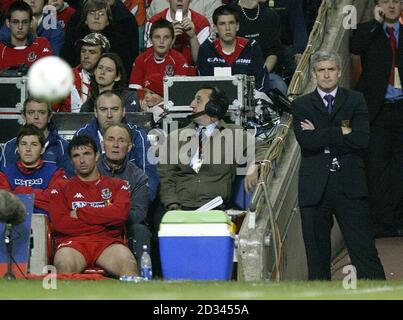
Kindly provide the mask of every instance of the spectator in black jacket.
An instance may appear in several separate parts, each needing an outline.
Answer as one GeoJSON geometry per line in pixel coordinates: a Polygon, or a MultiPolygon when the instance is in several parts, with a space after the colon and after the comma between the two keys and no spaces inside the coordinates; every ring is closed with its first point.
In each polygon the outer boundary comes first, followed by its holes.
{"type": "Polygon", "coordinates": [[[274,10],[280,18],[281,28],[281,33],[282,51],[277,64],[275,71],[289,82],[304,51],[308,40],[307,30],[304,17],[303,6],[303,0],[278,0],[273,3],[269,2],[269,7],[274,10]]]}
{"type": "MultiPolygon", "coordinates": [[[[107,0],[108,5],[109,4],[112,16],[113,24],[114,29],[121,35],[124,37],[128,45],[130,51],[128,55],[134,60],[137,56],[139,51],[138,45],[139,41],[139,37],[138,26],[135,18],[131,12],[124,5],[121,0],[107,0]]],[[[72,29],[79,24],[83,8],[80,8],[71,18],[67,26],[66,30],[72,29]]]]}
{"type": "Polygon", "coordinates": [[[281,27],[280,20],[275,11],[269,8],[265,3],[259,2],[259,0],[234,0],[231,5],[232,8],[238,12],[239,20],[239,27],[238,36],[250,39],[256,40],[261,48],[263,54],[263,58],[265,62],[265,70],[264,87],[265,91],[275,88],[277,88],[285,94],[287,91],[287,86],[280,76],[274,73],[274,69],[281,53],[281,42],[280,38],[281,32],[281,27]]]}
{"type": "Polygon", "coordinates": [[[264,62],[261,50],[257,41],[237,36],[239,28],[239,20],[238,13],[235,9],[228,5],[224,5],[217,8],[213,14],[213,18],[214,28],[217,34],[217,38],[213,40],[209,38],[200,46],[196,65],[199,75],[204,76],[214,76],[214,68],[230,67],[233,75],[238,74],[244,74],[255,77],[255,86],[257,90],[263,90],[264,68],[264,62]]]}
{"type": "Polygon", "coordinates": [[[71,66],[76,66],[79,62],[79,48],[76,44],[77,40],[84,38],[88,34],[92,32],[102,33],[109,40],[111,47],[110,51],[118,54],[124,63],[125,69],[127,73],[130,72],[134,59],[138,53],[137,39],[135,48],[131,47],[130,41],[128,41],[128,37],[115,28],[111,10],[106,0],[87,0],[82,11],[80,22],[72,25],[73,16],[70,20],[66,31],[65,42],[62,48],[61,57],[68,61],[71,66]]]}
{"type": "Polygon", "coordinates": [[[315,23],[319,9],[322,3],[322,0],[303,0],[303,8],[305,19],[305,21],[307,28],[308,35],[311,32],[315,23]]]}

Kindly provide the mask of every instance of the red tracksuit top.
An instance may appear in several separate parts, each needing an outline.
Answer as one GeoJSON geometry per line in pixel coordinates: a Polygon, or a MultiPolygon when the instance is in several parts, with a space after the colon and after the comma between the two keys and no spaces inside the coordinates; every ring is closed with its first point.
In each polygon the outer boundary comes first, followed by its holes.
{"type": "Polygon", "coordinates": [[[76,237],[92,235],[101,237],[114,238],[121,237],[125,221],[127,220],[130,208],[130,200],[129,187],[126,181],[102,175],[94,181],[82,181],[76,175],[69,180],[63,181],[56,187],[51,190],[49,210],[51,218],[52,227],[55,233],[55,237],[57,242],[66,240],[72,237],[76,237]],[[70,210],[76,209],[78,219],[70,218],[70,210]]]}
{"type": "Polygon", "coordinates": [[[8,68],[25,64],[30,66],[39,59],[43,57],[53,55],[52,50],[49,41],[45,38],[40,37],[36,37],[33,41],[26,46],[18,48],[12,47],[5,43],[1,42],[0,45],[0,70],[8,69],[8,68]]]}

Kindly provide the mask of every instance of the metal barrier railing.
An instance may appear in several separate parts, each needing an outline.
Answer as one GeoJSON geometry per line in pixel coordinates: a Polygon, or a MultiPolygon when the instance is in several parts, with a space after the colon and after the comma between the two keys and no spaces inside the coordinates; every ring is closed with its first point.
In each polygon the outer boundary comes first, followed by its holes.
{"type": "MultiPolygon", "coordinates": [[[[295,163],[299,163],[300,156],[294,135],[290,133],[292,122],[292,114],[283,114],[276,133],[270,142],[270,147],[264,161],[260,163],[261,168],[259,178],[259,183],[253,196],[246,219],[239,235],[239,257],[241,271],[238,271],[239,278],[245,280],[256,280],[264,278],[268,273],[272,279],[281,280],[282,250],[285,237],[281,232],[285,234],[289,224],[280,212],[284,203],[278,201],[279,193],[275,194],[279,184],[285,184],[284,180],[295,184],[296,167],[295,163]],[[293,164],[289,163],[289,170],[282,171],[283,176],[276,180],[276,170],[282,165],[284,150],[286,144],[295,147],[287,153],[287,157],[292,157],[293,164]],[[267,250],[261,248],[262,246],[271,247],[273,257],[273,271],[265,273],[265,268],[271,268],[268,264],[267,250]],[[270,239],[264,236],[269,233],[270,239]],[[261,227],[259,223],[268,225],[261,227]],[[266,257],[259,257],[259,255],[266,255],[266,257]],[[279,219],[282,224],[279,228],[279,219]]],[[[349,65],[348,40],[348,31],[342,29],[340,22],[342,17],[343,7],[353,4],[362,12],[367,9],[368,5],[365,0],[343,0],[339,1],[331,0],[324,0],[320,8],[306,47],[289,86],[288,96],[291,101],[298,96],[314,89],[315,85],[310,73],[310,57],[317,50],[331,48],[341,53],[345,70],[349,65]]],[[[295,206],[292,211],[287,219],[291,220],[295,211],[295,206]]],[[[288,192],[287,186],[280,190],[288,192]]],[[[344,80],[348,80],[349,75],[345,75],[344,80]]],[[[290,197],[289,201],[295,201],[290,197]]],[[[291,205],[287,205],[287,211],[291,205]]]]}
{"type": "MultiPolygon", "coordinates": [[[[271,202],[268,188],[272,183],[275,176],[275,171],[284,148],[284,143],[288,136],[292,121],[292,115],[288,114],[284,114],[278,127],[278,131],[272,140],[264,161],[260,165],[261,167],[258,185],[251,201],[248,223],[252,225],[255,224],[256,218],[261,214],[267,212],[269,216],[269,220],[272,238],[271,245],[272,243],[275,259],[275,270],[273,274],[274,279],[280,280],[281,276],[280,268],[282,252],[281,253],[282,244],[282,240],[279,227],[278,227],[275,216],[275,210],[271,202]]],[[[324,1],[319,10],[318,16],[310,35],[307,47],[298,65],[289,87],[288,95],[290,99],[301,94],[308,80],[307,73],[309,76],[309,60],[311,55],[322,44],[323,30],[323,25],[326,24],[326,17],[331,4],[330,1],[324,1]]]]}

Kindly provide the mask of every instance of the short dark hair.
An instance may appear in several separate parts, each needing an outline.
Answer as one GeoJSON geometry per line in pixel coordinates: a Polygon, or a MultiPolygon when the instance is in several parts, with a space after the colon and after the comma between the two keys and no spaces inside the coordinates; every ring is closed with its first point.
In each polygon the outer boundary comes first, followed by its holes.
{"type": "Polygon", "coordinates": [[[215,9],[215,10],[213,13],[213,21],[214,25],[217,25],[218,17],[224,15],[233,15],[237,23],[239,23],[239,15],[237,11],[232,7],[229,5],[223,5],[219,7],[215,9]]]}
{"type": "Polygon", "coordinates": [[[227,111],[230,103],[228,98],[227,97],[225,92],[221,90],[217,87],[209,84],[204,84],[196,91],[205,90],[211,90],[210,96],[209,97],[209,101],[214,105],[218,106],[217,110],[219,114],[216,116],[220,119],[223,118],[227,111]]]}
{"type": "Polygon", "coordinates": [[[161,18],[159,19],[153,23],[150,29],[150,38],[151,38],[155,30],[164,28],[169,29],[169,30],[171,34],[172,38],[174,38],[174,29],[172,25],[172,23],[165,19],[161,18]]]}
{"type": "Polygon", "coordinates": [[[107,132],[110,128],[121,128],[127,131],[127,132],[131,143],[133,140],[133,135],[132,131],[129,126],[125,123],[120,123],[116,124],[113,124],[107,127],[104,132],[103,135],[104,138],[107,132]]]}
{"type": "Polygon", "coordinates": [[[33,124],[28,124],[30,125],[26,125],[22,126],[17,135],[16,141],[18,146],[22,138],[26,136],[37,136],[40,143],[43,148],[45,145],[45,138],[43,132],[33,124]]]}
{"type": "Polygon", "coordinates": [[[31,21],[33,17],[33,13],[32,9],[26,2],[22,1],[17,1],[10,5],[7,11],[6,18],[6,19],[10,20],[11,18],[12,13],[13,13],[16,11],[23,11],[28,13],[29,14],[29,18],[31,21]]]}
{"type": "Polygon", "coordinates": [[[95,154],[97,153],[98,149],[95,141],[90,137],[86,135],[77,135],[79,136],[74,136],[72,140],[69,142],[68,149],[68,154],[71,159],[71,154],[72,150],[81,146],[91,146],[93,149],[95,154]]]}
{"type": "Polygon", "coordinates": [[[119,99],[121,103],[122,108],[124,109],[125,107],[121,96],[117,90],[108,90],[101,92],[97,97],[94,104],[94,110],[98,109],[97,108],[97,103],[99,99],[103,96],[109,97],[113,96],[117,96],[119,99]]]}
{"type": "Polygon", "coordinates": [[[26,107],[28,103],[32,102],[43,103],[47,105],[47,109],[50,116],[51,115],[53,110],[52,109],[51,104],[37,99],[32,97],[33,96],[28,96],[24,102],[23,103],[23,108],[22,112],[25,116],[26,111],[26,107]]]}

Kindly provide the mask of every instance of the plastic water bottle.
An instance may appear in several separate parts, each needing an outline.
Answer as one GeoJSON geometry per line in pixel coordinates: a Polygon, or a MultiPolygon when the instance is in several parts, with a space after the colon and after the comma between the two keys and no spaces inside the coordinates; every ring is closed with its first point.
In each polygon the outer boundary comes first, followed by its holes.
{"type": "Polygon", "coordinates": [[[148,248],[147,245],[143,245],[143,252],[141,258],[141,263],[140,261],[141,267],[140,265],[141,271],[141,277],[145,280],[151,280],[152,278],[152,265],[151,258],[148,252],[148,248]]]}

